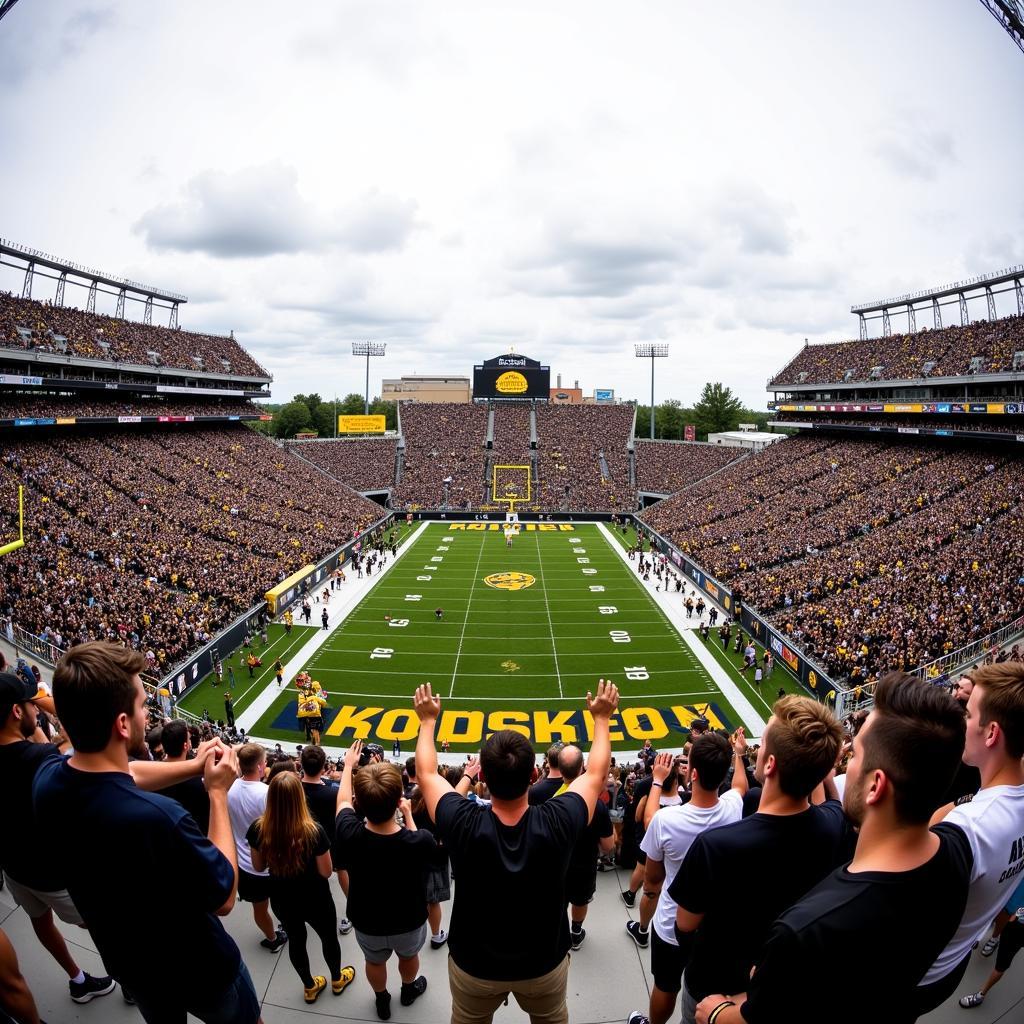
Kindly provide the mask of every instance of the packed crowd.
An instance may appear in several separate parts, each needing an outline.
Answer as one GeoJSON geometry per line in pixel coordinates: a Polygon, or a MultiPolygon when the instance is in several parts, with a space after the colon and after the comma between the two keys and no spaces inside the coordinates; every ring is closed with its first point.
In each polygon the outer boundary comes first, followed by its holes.
{"type": "Polygon", "coordinates": [[[493,462],[497,464],[530,465],[531,459],[530,404],[521,402],[493,402],[492,406],[493,412],[493,446],[492,450],[493,462]]]}
{"type": "Polygon", "coordinates": [[[191,401],[181,398],[156,395],[148,396],[122,394],[115,397],[111,395],[39,395],[0,390],[0,420],[19,418],[107,418],[123,416],[159,417],[164,416],[258,416],[262,411],[250,401],[212,397],[202,401],[191,401]]]}
{"type": "Polygon", "coordinates": [[[672,494],[720,469],[747,454],[743,449],[731,448],[702,443],[638,440],[636,442],[636,462],[637,486],[639,490],[659,493],[672,494]]]}
{"type": "Polygon", "coordinates": [[[380,507],[287,454],[254,431],[240,427],[182,429],[163,433],[111,430],[45,440],[11,440],[0,451],[0,492],[16,495],[16,484],[25,485],[26,547],[0,560],[0,607],[21,627],[60,647],[92,639],[120,640],[149,654],[152,669],[163,673],[264,596],[266,590],[300,567],[324,557],[380,518],[380,507]]]}
{"type": "Polygon", "coordinates": [[[353,438],[353,439],[286,442],[285,448],[299,458],[312,463],[352,489],[358,491],[364,491],[388,489],[394,486],[396,451],[396,440],[387,438],[353,438]]]}
{"type": "MultiPolygon", "coordinates": [[[[411,1007],[428,989],[420,952],[446,949],[452,1024],[487,1024],[511,996],[534,1021],[568,1024],[570,951],[586,958],[587,918],[602,868],[629,873],[621,898],[632,914],[619,941],[650,951],[649,1004],[630,1013],[627,1024],[667,1024],[681,1005],[682,1024],[758,1024],[781,1021],[859,1024],[873,1015],[893,1024],[909,1024],[955,996],[965,1009],[981,1006],[1024,943],[1024,845],[1024,666],[1017,661],[977,668],[948,688],[895,672],[878,682],[874,707],[843,727],[827,707],[807,697],[781,697],[757,745],[695,718],[682,750],[658,753],[647,741],[632,764],[616,766],[609,735],[618,689],[603,678],[585,699],[594,732],[590,752],[556,742],[540,774],[530,741],[511,729],[494,732],[462,768],[440,768],[434,740],[442,703],[425,683],[412,698],[419,726],[415,755],[404,766],[386,762],[382,748],[357,740],[335,767],[317,745],[269,760],[263,747],[195,736],[175,720],[147,732],[141,656],[102,642],[74,648],[56,669],[51,696],[34,678],[0,671],[0,779],[14,826],[0,834],[0,861],[10,893],[28,914],[39,942],[67,975],[71,999],[83,1003],[121,988],[149,1024],[183,1024],[187,1012],[208,1024],[259,1024],[262,1010],[244,959],[286,950],[305,1004],[349,992],[346,1014],[392,1018],[391,958],[397,958],[399,1003],[411,1007]],[[160,939],[175,955],[176,984],[170,987],[130,923],[129,899],[174,864],[175,912],[162,917],[160,939]],[[108,976],[86,975],[55,926],[53,916],[88,927],[108,976]],[[242,951],[217,920],[235,911],[236,899],[250,904],[254,928],[242,951]],[[867,955],[872,965],[837,1000],[834,966],[867,955]],[[998,955],[979,991],[962,990],[974,949],[979,957],[998,955]],[[334,873],[342,896],[340,914],[330,879],[334,873]],[[452,902],[446,931],[442,904],[452,902]]],[[[0,1005],[33,1024],[39,1017],[12,948],[0,931],[0,1005]]]]}
{"type": "Polygon", "coordinates": [[[898,334],[861,340],[805,346],[795,358],[769,382],[781,388],[794,383],[834,383],[846,380],[861,381],[872,379],[872,369],[881,365],[880,381],[962,376],[972,373],[1003,373],[1013,370],[1015,353],[1024,352],[1024,317],[1013,316],[991,321],[978,321],[965,326],[951,326],[936,330],[924,329],[914,334],[898,334]],[[972,371],[972,360],[978,356],[982,361],[979,369],[972,371]],[[924,371],[927,363],[935,364],[928,372],[924,371]]]}
{"type": "Polygon", "coordinates": [[[713,576],[731,586],[736,599],[762,612],[836,679],[871,679],[890,669],[916,667],[984,636],[1017,616],[1024,607],[1024,485],[1019,454],[1011,449],[948,446],[924,440],[892,443],[800,436],[772,446],[646,511],[642,518],[713,576]]]}
{"type": "Polygon", "coordinates": [[[487,406],[475,403],[425,403],[403,402],[400,406],[400,422],[405,444],[402,478],[394,493],[395,507],[439,507],[445,503],[445,480],[449,478],[448,505],[457,508],[478,507],[484,498],[484,449],[487,425],[487,406]]]}
{"type": "Polygon", "coordinates": [[[794,413],[787,412],[774,414],[773,419],[783,422],[809,422],[817,424],[841,424],[868,427],[905,427],[935,430],[970,431],[980,431],[991,433],[1024,434],[1024,418],[989,415],[973,417],[958,414],[944,417],[929,417],[916,414],[900,415],[896,414],[888,415],[884,419],[855,415],[843,416],[831,414],[826,417],[816,413],[794,413]]]}
{"type": "Polygon", "coordinates": [[[536,411],[539,461],[539,504],[544,507],[572,511],[597,510],[632,511],[636,506],[636,488],[630,484],[628,446],[631,436],[635,409],[634,405],[560,405],[540,404],[536,411]],[[602,470],[601,457],[607,466],[607,475],[602,470]]]}
{"type": "Polygon", "coordinates": [[[0,292],[0,347],[22,349],[146,366],[152,365],[151,352],[156,352],[160,365],[191,370],[199,369],[194,357],[201,357],[204,371],[266,378],[270,375],[233,338],[171,329],[87,312],[72,307],[61,307],[0,292]]]}

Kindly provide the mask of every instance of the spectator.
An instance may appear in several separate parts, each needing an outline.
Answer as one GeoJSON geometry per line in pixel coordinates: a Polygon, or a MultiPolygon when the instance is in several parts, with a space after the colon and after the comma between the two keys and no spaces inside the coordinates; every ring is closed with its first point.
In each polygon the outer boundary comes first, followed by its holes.
{"type": "Polygon", "coordinates": [[[56,711],[75,751],[69,761],[53,760],[40,767],[34,786],[36,816],[56,849],[69,834],[76,837],[74,856],[63,858],[68,890],[110,972],[129,989],[148,1024],[185,1021],[187,1012],[207,1023],[254,1024],[260,1017],[259,1001],[239,951],[216,918],[230,912],[235,900],[237,869],[227,806],[227,791],[238,773],[235,752],[216,743],[208,748],[202,762],[211,811],[209,838],[203,836],[187,813],[175,801],[137,789],[129,772],[129,755],[143,747],[146,696],[139,675],[145,664],[144,656],[110,644],[95,643],[76,646],[59,664],[52,680],[56,711]],[[152,949],[124,924],[124,901],[137,898],[170,865],[174,865],[176,888],[174,912],[163,919],[160,938],[176,955],[175,969],[189,984],[168,986],[165,973],[154,971],[152,949]]]}
{"type": "Polygon", "coordinates": [[[917,1020],[918,983],[956,930],[966,903],[972,858],[968,837],[959,827],[945,822],[929,830],[929,821],[939,805],[964,749],[964,716],[947,691],[905,674],[891,673],[878,683],[874,709],[853,742],[843,807],[859,829],[855,855],[779,915],[768,936],[748,985],[732,991],[747,991],[746,999],[729,999],[717,988],[698,1007],[698,1024],[706,1024],[713,1014],[718,1024],[758,1024],[771,1021],[818,1022],[825,1016],[837,1024],[862,1022],[874,1014],[896,1024],[917,1020]],[[842,999],[835,999],[834,983],[820,964],[846,962],[867,948],[872,952],[871,985],[846,986],[842,999]]]}
{"type": "MultiPolygon", "coordinates": [[[[573,846],[566,878],[566,892],[570,908],[570,947],[575,951],[582,946],[586,933],[583,927],[589,905],[595,895],[598,858],[602,853],[608,853],[614,846],[613,831],[606,803],[599,798],[595,804],[591,819],[573,846]]],[[[558,764],[563,780],[562,791],[567,791],[584,769],[583,752],[576,745],[566,745],[558,754],[558,764]]]]}
{"type": "Polygon", "coordinates": [[[387,961],[395,953],[401,980],[400,1003],[409,1007],[427,988],[427,979],[419,974],[419,953],[426,940],[427,901],[423,877],[434,855],[434,841],[429,832],[418,832],[409,802],[404,796],[401,772],[395,765],[384,763],[367,764],[355,772],[363,744],[358,739],[347,753],[337,799],[337,836],[349,874],[348,914],[365,959],[366,977],[374,993],[377,1016],[383,1021],[391,1018],[391,995],[387,987],[387,961]],[[365,820],[355,813],[353,798],[365,820]],[[403,826],[396,819],[396,811],[401,813],[403,826]]]}
{"type": "Polygon", "coordinates": [[[288,933],[283,927],[275,928],[270,912],[271,883],[268,868],[256,868],[252,857],[248,835],[251,824],[263,816],[267,806],[268,786],[264,783],[267,761],[266,749],[255,743],[247,743],[238,750],[240,777],[234,780],[227,795],[231,828],[237,853],[238,873],[238,899],[251,904],[254,921],[264,937],[260,942],[261,947],[275,954],[288,942],[288,933]]]}
{"type": "Polygon", "coordinates": [[[963,761],[981,770],[981,787],[970,802],[951,808],[943,820],[962,829],[971,846],[972,863],[966,908],[955,935],[924,976],[918,991],[917,1011],[923,1015],[936,1007],[957,989],[965,973],[971,953],[995,916],[1008,903],[1024,869],[1024,850],[1020,841],[1024,823],[1024,666],[1012,661],[974,669],[971,677],[972,689],[967,704],[967,725],[963,761]]]}
{"type": "Polygon", "coordinates": [[[567,1022],[566,992],[569,940],[564,884],[572,847],[592,816],[610,764],[609,718],[618,706],[618,689],[601,679],[596,697],[587,696],[588,709],[594,717],[594,734],[587,769],[563,794],[531,808],[526,793],[535,767],[533,750],[522,735],[507,729],[490,734],[481,751],[482,776],[492,796],[490,807],[463,800],[438,773],[434,734],[441,703],[428,684],[417,689],[414,703],[421,724],[416,751],[418,778],[428,810],[449,850],[458,882],[451,923],[449,968],[454,1024],[472,1021],[486,1024],[510,993],[532,1017],[556,1024],[567,1022]]]}
{"type": "MultiPolygon", "coordinates": [[[[161,794],[175,800],[188,812],[203,834],[208,833],[210,814],[210,801],[201,777],[196,774],[184,780],[163,789],[161,794]]],[[[171,720],[162,726],[162,741],[166,764],[187,764],[190,752],[188,728],[182,720],[171,720]]]]}
{"type": "Polygon", "coordinates": [[[528,791],[528,801],[531,806],[535,806],[545,802],[550,799],[564,787],[564,780],[560,769],[559,756],[564,746],[563,742],[557,741],[548,748],[545,757],[545,763],[547,767],[546,775],[531,785],[528,791]]]}
{"type": "Polygon", "coordinates": [[[274,777],[268,787],[265,811],[249,827],[246,834],[255,870],[268,872],[271,904],[289,938],[289,958],[304,987],[304,1002],[313,1004],[328,985],[323,975],[312,976],[306,944],[306,924],[310,925],[319,937],[331,980],[332,993],[339,996],[355,978],[353,966],[342,967],[340,946],[336,930],[337,917],[328,882],[332,871],[329,836],[310,814],[301,783],[294,773],[283,773],[274,777]]]}
{"type": "MultiPolygon", "coordinates": [[[[676,905],[668,893],[683,860],[696,838],[708,830],[741,820],[743,797],[747,787],[743,758],[746,745],[743,733],[739,729],[732,751],[724,738],[716,733],[704,733],[692,742],[689,758],[691,798],[685,805],[657,810],[642,842],[647,856],[644,888],[657,902],[653,917],[653,939],[651,949],[651,972],[654,980],[648,1017],[637,1010],[630,1014],[627,1024],[666,1024],[674,1011],[685,965],[675,931],[676,905]],[[726,778],[730,762],[735,759],[732,787],[719,799],[718,792],[726,778]]],[[[642,915],[640,922],[631,922],[626,926],[632,937],[644,948],[647,944],[645,923],[642,915]]],[[[668,764],[662,762],[654,767],[654,784],[668,778],[668,764]]]]}
{"type": "Polygon", "coordinates": [[[964,1008],[975,1008],[981,1005],[990,990],[1001,978],[1010,965],[1017,952],[1024,947],[1024,906],[1020,906],[1007,922],[1002,932],[1002,940],[999,945],[994,968],[978,991],[960,998],[959,1005],[964,1008]]]}
{"type": "Polygon", "coordinates": [[[810,698],[791,696],[776,703],[759,747],[755,775],[763,786],[758,813],[733,824],[718,827],[697,837],[690,847],[668,892],[677,905],[676,934],[685,975],[682,996],[683,1024],[694,1024],[697,1004],[714,992],[742,992],[774,919],[846,857],[846,826],[842,805],[835,799],[812,805],[809,797],[836,765],[843,733],[831,711],[810,698]],[[759,864],[758,880],[752,879],[750,864],[759,864]],[[770,879],[770,885],[761,885],[760,878],[770,879]]]}
{"type": "Polygon", "coordinates": [[[9,1019],[20,1024],[41,1024],[37,1008],[31,991],[21,972],[16,953],[5,932],[0,928],[0,1012],[10,1015],[9,1019]]]}

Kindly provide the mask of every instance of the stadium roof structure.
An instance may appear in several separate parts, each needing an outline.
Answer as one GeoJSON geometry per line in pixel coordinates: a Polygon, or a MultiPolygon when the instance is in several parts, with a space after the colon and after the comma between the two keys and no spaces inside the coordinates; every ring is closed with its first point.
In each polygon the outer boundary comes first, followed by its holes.
{"type": "Polygon", "coordinates": [[[151,325],[153,306],[170,310],[168,327],[178,328],[178,306],[188,301],[186,296],[153,286],[115,276],[0,238],[0,264],[25,271],[21,297],[31,299],[34,278],[36,274],[58,281],[53,304],[63,307],[65,289],[69,276],[87,281],[87,285],[75,280],[70,283],[88,288],[86,312],[95,313],[96,292],[100,291],[117,296],[116,318],[124,318],[125,298],[144,302],[143,322],[151,325]],[[57,275],[47,273],[46,270],[57,271],[57,275]],[[12,258],[20,262],[8,262],[7,258],[12,258]]]}
{"type": "Polygon", "coordinates": [[[1024,52],[1024,4],[1019,0],[981,0],[981,2],[999,23],[1022,52],[1024,52]]]}
{"type": "Polygon", "coordinates": [[[942,329],[941,306],[959,303],[961,325],[966,326],[970,321],[967,302],[969,297],[979,297],[982,292],[987,299],[988,319],[998,319],[994,295],[1010,291],[1015,291],[1018,316],[1024,314],[1024,264],[1013,267],[946,285],[853,306],[851,312],[859,316],[861,340],[868,340],[867,320],[882,318],[883,324],[883,336],[888,337],[892,334],[890,317],[893,310],[908,315],[908,333],[917,332],[916,313],[918,304],[931,307],[935,329],[942,329]]]}

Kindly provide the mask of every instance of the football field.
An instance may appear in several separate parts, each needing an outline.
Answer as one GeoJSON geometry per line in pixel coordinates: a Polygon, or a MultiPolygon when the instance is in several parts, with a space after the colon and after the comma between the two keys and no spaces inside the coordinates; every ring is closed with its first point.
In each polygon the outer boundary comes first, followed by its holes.
{"type": "MultiPolygon", "coordinates": [[[[344,748],[357,736],[381,743],[389,753],[397,739],[404,753],[411,752],[417,729],[410,698],[416,686],[429,681],[443,702],[437,742],[454,751],[476,750],[487,733],[504,727],[523,731],[541,748],[556,739],[588,745],[592,727],[583,697],[602,677],[615,681],[623,694],[612,741],[632,751],[646,738],[666,747],[683,744],[692,718],[701,713],[729,729],[742,723],[716,683],[613,545],[619,543],[595,524],[525,524],[509,547],[498,524],[438,522],[427,525],[366,595],[302,666],[328,693],[323,745],[344,748]]],[[[253,737],[293,744],[304,739],[296,715],[296,691],[293,685],[280,691],[248,730],[253,737]]],[[[275,635],[263,672],[286,640],[301,647],[313,633],[287,638],[275,635]]],[[[239,714],[255,695],[235,704],[239,714]]],[[[271,674],[266,683],[276,691],[271,674]]]]}

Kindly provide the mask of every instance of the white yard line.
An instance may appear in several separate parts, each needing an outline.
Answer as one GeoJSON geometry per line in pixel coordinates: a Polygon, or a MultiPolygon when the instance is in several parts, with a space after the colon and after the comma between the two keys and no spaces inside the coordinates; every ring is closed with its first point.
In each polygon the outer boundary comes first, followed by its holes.
{"type": "MultiPolygon", "coordinates": [[[[723,695],[741,718],[749,737],[761,737],[766,725],[766,721],[723,669],[714,656],[706,649],[701,641],[693,636],[693,631],[701,625],[702,620],[695,615],[687,620],[681,600],[683,595],[664,591],[656,591],[652,582],[645,583],[638,578],[634,564],[630,562],[625,551],[603,523],[597,523],[597,527],[602,533],[608,544],[615,550],[626,565],[635,581],[648,592],[649,597],[660,609],[692,651],[694,655],[720,689],[723,695]]],[[[705,594],[705,604],[715,603],[705,594]]]]}
{"type": "Polygon", "coordinates": [[[470,610],[476,586],[479,569],[485,544],[486,534],[483,531],[477,559],[473,574],[462,631],[459,640],[448,698],[453,697],[457,672],[463,644],[469,619],[470,610]]]}
{"type": "MultiPolygon", "coordinates": [[[[387,568],[373,576],[359,579],[351,572],[347,573],[346,583],[339,584],[331,594],[332,600],[328,606],[328,630],[320,629],[300,648],[295,656],[285,665],[284,683],[282,687],[268,686],[236,717],[238,727],[248,730],[271,706],[283,690],[287,689],[296,674],[310,662],[314,654],[330,639],[334,632],[352,612],[365,595],[378,584],[417,542],[430,523],[424,521],[401,547],[387,568]]],[[[313,605],[314,609],[321,611],[323,606],[313,605]]]]}
{"type": "Polygon", "coordinates": [[[535,532],[539,568],[545,607],[551,639],[553,658],[560,699],[564,696],[561,677],[558,662],[557,649],[546,588],[543,566],[543,558],[539,546],[539,532],[535,532]]]}

